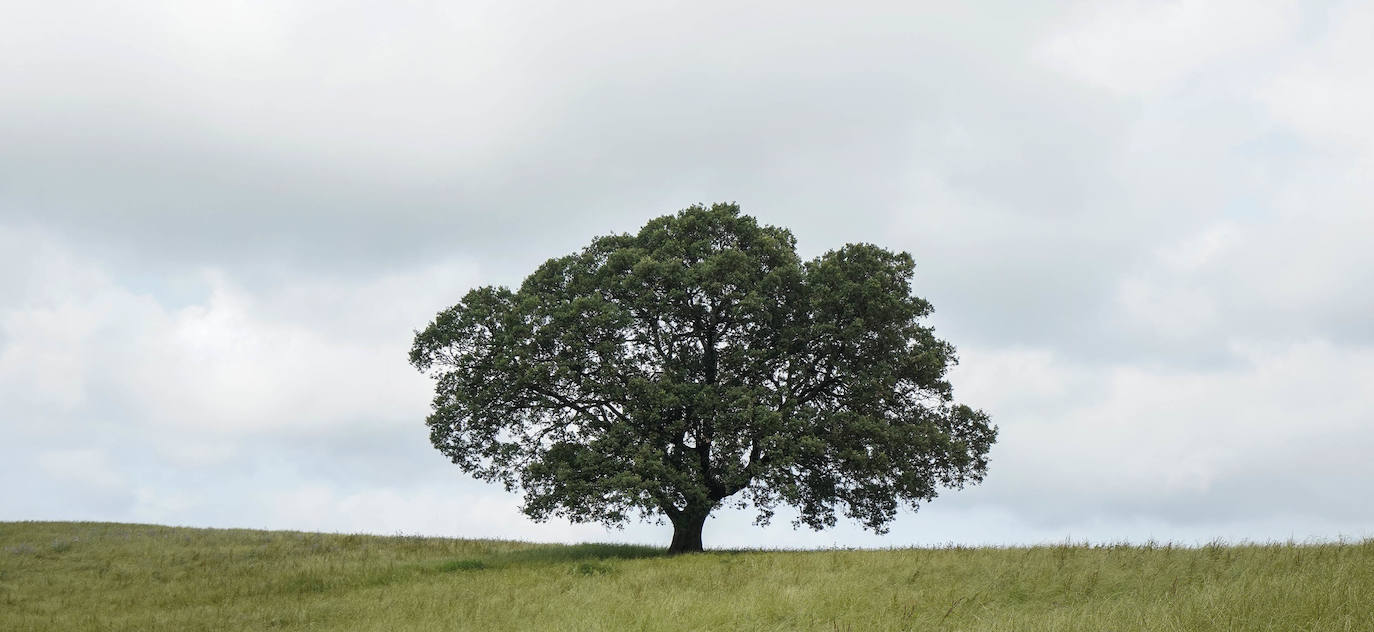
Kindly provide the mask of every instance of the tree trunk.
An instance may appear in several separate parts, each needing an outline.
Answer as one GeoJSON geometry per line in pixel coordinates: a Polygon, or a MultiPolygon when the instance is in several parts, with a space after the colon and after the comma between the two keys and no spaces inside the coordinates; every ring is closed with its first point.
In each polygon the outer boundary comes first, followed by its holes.
{"type": "Polygon", "coordinates": [[[703,551],[702,534],[704,524],[709,514],[709,510],[702,511],[689,511],[682,514],[677,519],[673,520],[674,532],[672,541],[668,550],[669,554],[691,553],[703,551]]]}

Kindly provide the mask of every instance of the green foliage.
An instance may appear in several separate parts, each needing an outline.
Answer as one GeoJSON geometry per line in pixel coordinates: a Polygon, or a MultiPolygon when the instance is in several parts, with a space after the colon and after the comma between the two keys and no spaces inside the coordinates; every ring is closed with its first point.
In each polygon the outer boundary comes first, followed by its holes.
{"type": "Polygon", "coordinates": [[[717,204],[651,220],[637,233],[599,237],[579,253],[546,261],[515,290],[491,286],[474,289],[415,336],[410,361],[436,378],[436,393],[427,423],[434,446],[475,477],[524,490],[524,512],[538,520],[554,515],[615,525],[637,516],[666,515],[678,529],[673,550],[700,549],[700,528],[709,513],[728,499],[755,506],[765,524],[780,503],[798,508],[801,524],[817,529],[835,524],[837,510],[881,533],[901,505],[933,499],[941,487],[957,488],[982,480],[996,431],[984,413],[954,402],[945,374],[955,360],[954,348],[922,323],[932,306],[912,294],[913,258],[868,244],[851,244],[803,262],[787,229],[760,225],[733,205],[717,204]]]}
{"type": "Polygon", "coordinates": [[[722,551],[690,556],[667,556],[659,549],[605,544],[569,546],[451,539],[171,528],[143,525],[83,523],[0,523],[0,630],[10,632],[118,630],[195,632],[225,630],[331,630],[395,632],[442,630],[780,630],[1149,631],[1374,630],[1374,542],[1193,547],[1066,544],[1046,547],[791,551],[722,551]],[[480,561],[482,570],[448,572],[444,567],[455,560],[480,561]],[[58,540],[79,543],[58,555],[48,545],[58,540]]]}

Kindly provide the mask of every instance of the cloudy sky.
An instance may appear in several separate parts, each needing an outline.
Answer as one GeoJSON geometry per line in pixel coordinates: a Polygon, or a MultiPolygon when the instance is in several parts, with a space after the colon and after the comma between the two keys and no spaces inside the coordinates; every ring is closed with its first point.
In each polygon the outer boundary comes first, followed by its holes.
{"type": "Polygon", "coordinates": [[[696,202],[735,201],[764,222],[792,228],[804,257],[856,240],[914,253],[917,292],[935,304],[935,329],[960,349],[956,397],[988,411],[1002,430],[986,483],[908,512],[881,538],[850,523],[825,532],[793,531],[785,513],[767,530],[750,526],[751,514],[723,512],[706,526],[706,546],[898,546],[960,542],[1296,540],[1374,536],[1374,179],[1374,4],[1311,1],[752,3],[301,2],[0,1],[0,481],[0,520],[107,520],[201,526],[668,543],[670,527],[645,523],[618,530],[524,519],[515,496],[467,478],[427,443],[428,381],[405,362],[412,332],[476,284],[516,284],[541,261],[696,202]]]}

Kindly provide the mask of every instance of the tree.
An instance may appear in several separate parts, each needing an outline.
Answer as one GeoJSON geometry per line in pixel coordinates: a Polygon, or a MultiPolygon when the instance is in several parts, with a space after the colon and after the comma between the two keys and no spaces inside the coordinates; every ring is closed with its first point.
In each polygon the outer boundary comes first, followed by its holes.
{"type": "Polygon", "coordinates": [[[724,503],[758,508],[758,524],[766,524],[780,503],[797,508],[801,524],[818,530],[835,524],[837,508],[876,532],[885,532],[900,505],[934,499],[940,486],[956,488],[982,481],[996,430],[984,413],[953,402],[946,372],[956,361],[955,349],[922,323],[932,306],[912,294],[913,258],[868,244],[850,244],[803,263],[790,230],[760,224],[733,204],[716,204],[650,220],[638,233],[597,237],[583,251],[545,262],[515,290],[490,286],[473,289],[416,335],[409,361],[437,381],[432,413],[427,420],[433,446],[476,478],[524,490],[523,512],[539,521],[558,514],[574,521],[619,525],[632,518],[666,517],[675,527],[670,552],[702,551],[702,529],[709,514],[724,503]]]}

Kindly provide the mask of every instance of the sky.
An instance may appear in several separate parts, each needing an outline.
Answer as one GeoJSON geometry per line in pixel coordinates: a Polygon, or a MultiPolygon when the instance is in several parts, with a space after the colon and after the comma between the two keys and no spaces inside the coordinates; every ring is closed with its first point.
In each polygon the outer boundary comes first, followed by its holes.
{"type": "Polygon", "coordinates": [[[0,379],[0,520],[101,520],[175,525],[667,544],[671,526],[638,522],[619,529],[523,517],[518,496],[466,476],[429,445],[425,424],[433,384],[406,363],[412,334],[475,285],[516,285],[541,262],[698,202],[734,201],[762,222],[792,229],[804,258],[855,241],[911,252],[918,264],[913,290],[936,307],[930,324],[959,349],[955,398],[987,411],[1001,430],[985,482],[902,513],[885,536],[846,522],[821,532],[792,528],[787,511],[762,529],[748,512],[719,510],[704,530],[708,547],[879,547],[1086,542],[1314,541],[1374,535],[1374,179],[1374,4],[1326,1],[685,3],[65,1],[0,0],[0,379]]]}

